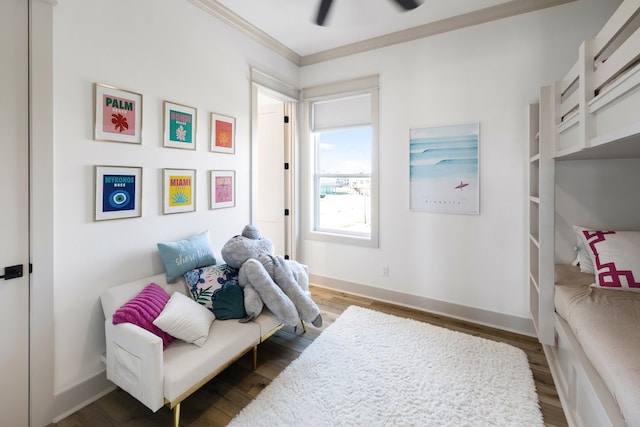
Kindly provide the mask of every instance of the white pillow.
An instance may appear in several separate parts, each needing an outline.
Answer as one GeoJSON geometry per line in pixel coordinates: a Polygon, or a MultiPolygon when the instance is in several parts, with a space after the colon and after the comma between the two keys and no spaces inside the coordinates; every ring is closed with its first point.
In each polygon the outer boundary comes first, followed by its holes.
{"type": "Polygon", "coordinates": [[[180,292],[174,292],[164,308],[159,315],[152,323],[165,332],[176,338],[201,346],[205,343],[208,337],[211,325],[215,318],[214,314],[211,311],[180,292]]]}
{"type": "Polygon", "coordinates": [[[576,243],[577,259],[581,272],[586,273],[595,274],[594,261],[592,257],[591,251],[587,248],[586,238],[584,235],[583,231],[590,231],[582,226],[572,226],[576,236],[576,243]]]}
{"type": "Polygon", "coordinates": [[[587,247],[593,255],[596,278],[596,282],[593,286],[605,289],[611,289],[640,292],[640,231],[590,231],[585,235],[587,247]]]}

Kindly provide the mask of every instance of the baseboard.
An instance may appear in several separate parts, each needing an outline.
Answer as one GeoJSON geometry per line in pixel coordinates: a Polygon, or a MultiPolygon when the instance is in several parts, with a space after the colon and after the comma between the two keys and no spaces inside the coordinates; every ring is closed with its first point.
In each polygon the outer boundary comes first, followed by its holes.
{"type": "Polygon", "coordinates": [[[396,291],[329,278],[312,274],[309,281],[316,286],[348,293],[380,301],[429,312],[513,332],[532,337],[536,336],[534,327],[531,319],[466,306],[418,296],[396,291]]]}
{"type": "Polygon", "coordinates": [[[106,379],[106,371],[103,371],[90,378],[55,395],[53,405],[53,413],[54,415],[53,422],[58,422],[82,408],[95,401],[107,394],[116,389],[116,387],[113,383],[106,379]]]}

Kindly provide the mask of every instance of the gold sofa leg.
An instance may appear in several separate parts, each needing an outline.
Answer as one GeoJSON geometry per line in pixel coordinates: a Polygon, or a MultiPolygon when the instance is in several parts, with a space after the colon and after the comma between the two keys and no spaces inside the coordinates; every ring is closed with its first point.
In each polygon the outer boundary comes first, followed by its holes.
{"type": "Polygon", "coordinates": [[[257,368],[257,357],[258,347],[257,345],[253,347],[253,370],[255,371],[257,368]]]}
{"type": "Polygon", "coordinates": [[[181,403],[179,403],[174,407],[173,412],[174,427],[179,427],[180,413],[180,407],[181,403]]]}

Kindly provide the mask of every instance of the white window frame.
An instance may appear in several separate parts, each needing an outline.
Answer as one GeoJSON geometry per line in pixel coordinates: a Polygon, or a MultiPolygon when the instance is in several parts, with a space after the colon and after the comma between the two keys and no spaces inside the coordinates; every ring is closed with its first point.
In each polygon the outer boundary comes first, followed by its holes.
{"type": "Polygon", "coordinates": [[[303,193],[302,226],[304,230],[303,234],[306,239],[336,243],[379,248],[379,192],[378,169],[378,135],[379,121],[378,117],[379,103],[379,96],[378,75],[356,79],[303,89],[303,147],[304,165],[302,169],[303,193]],[[337,231],[323,231],[315,229],[315,218],[318,213],[315,191],[315,163],[316,159],[315,144],[312,133],[311,119],[313,102],[340,98],[367,93],[371,96],[371,128],[372,132],[371,151],[371,231],[369,236],[337,231]]]}

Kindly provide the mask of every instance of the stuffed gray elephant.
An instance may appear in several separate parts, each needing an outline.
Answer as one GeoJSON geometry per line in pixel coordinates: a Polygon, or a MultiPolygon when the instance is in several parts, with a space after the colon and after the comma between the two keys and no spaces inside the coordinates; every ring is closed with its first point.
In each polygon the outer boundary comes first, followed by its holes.
{"type": "Polygon", "coordinates": [[[252,225],[246,225],[241,235],[232,237],[224,246],[221,251],[223,260],[232,267],[239,269],[238,278],[239,285],[243,288],[245,309],[248,316],[245,321],[251,320],[260,314],[265,304],[278,320],[289,326],[296,326],[299,320],[309,322],[319,328],[322,324],[322,319],[319,308],[311,298],[309,288],[308,273],[302,264],[273,255],[274,249],[273,244],[269,239],[262,237],[258,230],[252,225]]]}

